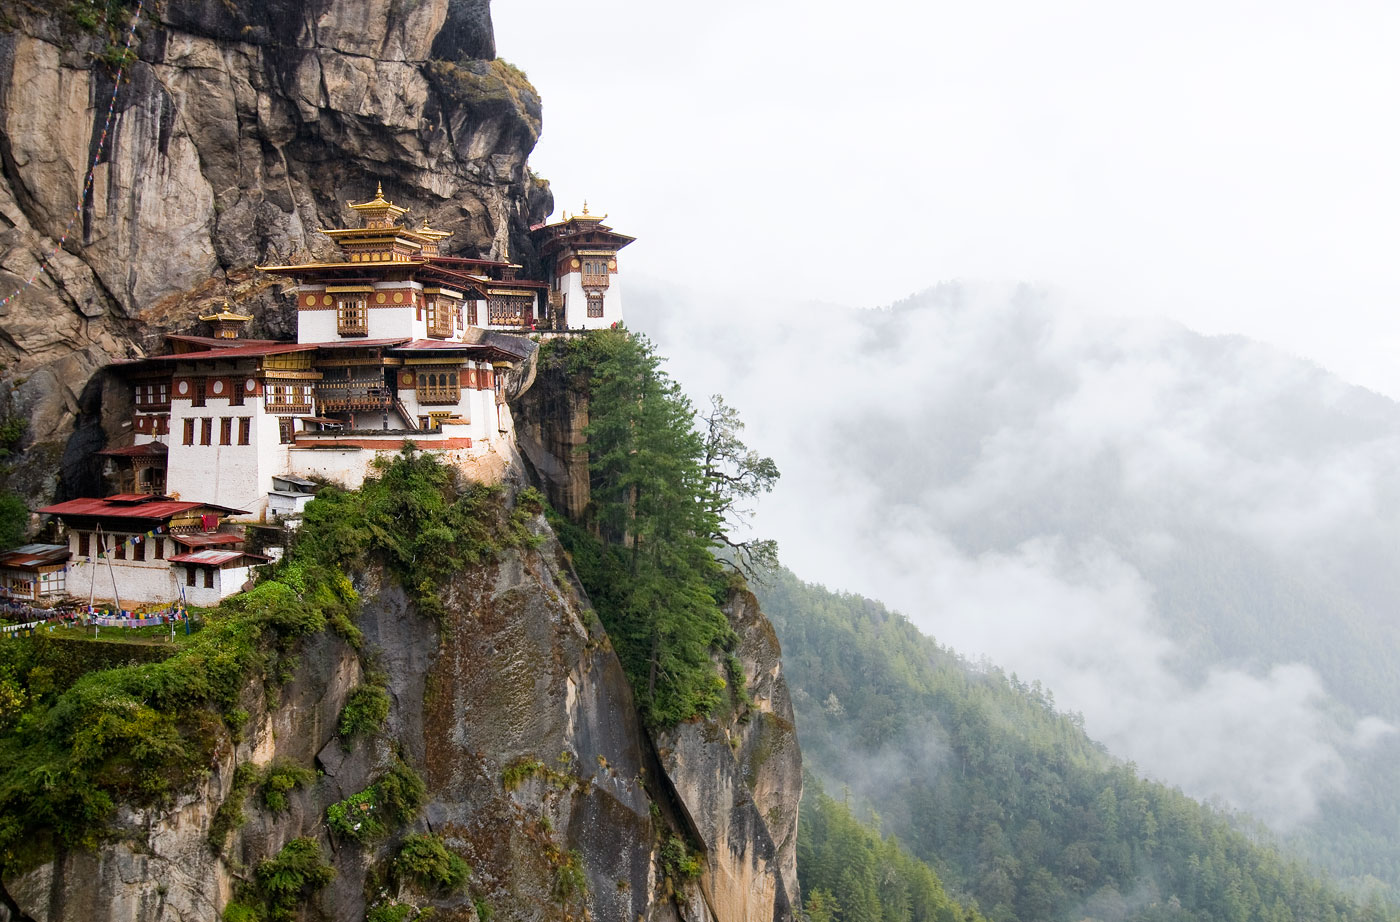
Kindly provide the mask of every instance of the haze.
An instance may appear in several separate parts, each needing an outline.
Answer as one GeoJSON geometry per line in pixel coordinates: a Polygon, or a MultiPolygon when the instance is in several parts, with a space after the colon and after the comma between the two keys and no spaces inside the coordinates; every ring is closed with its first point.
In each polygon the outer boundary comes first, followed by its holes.
{"type": "Polygon", "coordinates": [[[1032,283],[1063,291],[1067,301],[1089,310],[1175,318],[1200,331],[1243,333],[1313,359],[1356,383],[1400,396],[1400,277],[1395,256],[1400,247],[1400,130],[1392,96],[1400,80],[1400,8],[1383,2],[1183,2],[1157,6],[1105,2],[867,3],[725,0],[696,7],[606,0],[584,6],[552,0],[497,0],[493,7],[499,49],[527,71],[545,100],[545,129],[532,165],[553,182],[558,207],[577,211],[585,198],[641,240],[627,251],[627,272],[722,293],[741,287],[786,310],[813,299],[864,307],[884,305],[946,278],[1032,283]]]}

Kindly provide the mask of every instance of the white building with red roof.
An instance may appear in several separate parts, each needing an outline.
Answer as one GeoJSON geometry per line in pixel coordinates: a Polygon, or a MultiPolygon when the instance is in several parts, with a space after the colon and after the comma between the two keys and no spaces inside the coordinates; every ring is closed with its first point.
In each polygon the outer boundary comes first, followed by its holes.
{"type": "Polygon", "coordinates": [[[42,508],[39,513],[57,517],[67,532],[68,566],[65,591],[72,597],[114,602],[123,607],[152,602],[170,602],[183,597],[191,604],[209,606],[241,590],[254,568],[269,558],[244,551],[244,534],[225,523],[229,516],[244,514],[244,510],[205,502],[177,500],[164,495],[122,494],[100,499],[76,499],[42,508]]]}

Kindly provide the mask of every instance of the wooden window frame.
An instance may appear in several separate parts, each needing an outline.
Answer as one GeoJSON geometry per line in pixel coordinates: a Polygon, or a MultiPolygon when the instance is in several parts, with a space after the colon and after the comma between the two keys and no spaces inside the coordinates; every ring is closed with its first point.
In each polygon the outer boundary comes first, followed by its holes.
{"type": "Polygon", "coordinates": [[[587,292],[587,316],[590,318],[602,318],[604,315],[604,295],[600,292],[587,292]]]}
{"type": "Polygon", "coordinates": [[[192,379],[192,407],[205,407],[207,404],[207,379],[202,376],[192,379]]]}
{"type": "Polygon", "coordinates": [[[85,558],[91,556],[91,533],[87,532],[78,532],[78,557],[85,558]]]}
{"type": "Polygon", "coordinates": [[[210,567],[203,567],[203,588],[208,589],[214,589],[214,568],[210,567]]]}
{"type": "Polygon", "coordinates": [[[415,390],[417,402],[421,405],[454,405],[460,402],[462,373],[460,367],[446,366],[427,366],[416,369],[416,383],[415,390]]]}
{"type": "Polygon", "coordinates": [[[187,446],[191,446],[195,444],[195,426],[196,422],[194,418],[187,418],[183,420],[183,444],[187,446]]]}
{"type": "Polygon", "coordinates": [[[283,417],[278,419],[279,427],[279,436],[280,444],[293,444],[295,437],[295,430],[294,419],[287,417],[283,417]]]}
{"type": "Polygon", "coordinates": [[[200,436],[200,443],[203,447],[212,445],[213,427],[213,417],[201,417],[200,436]]]}
{"type": "Polygon", "coordinates": [[[238,417],[239,427],[238,444],[242,446],[246,446],[250,444],[251,428],[251,417],[238,417]]]}
{"type": "Polygon", "coordinates": [[[368,336],[368,299],[364,297],[354,298],[345,298],[337,297],[335,301],[337,320],[337,334],[343,336],[368,336]]]}
{"type": "Polygon", "coordinates": [[[220,434],[219,445],[232,445],[232,425],[233,419],[230,417],[222,417],[220,420],[220,434]]]}

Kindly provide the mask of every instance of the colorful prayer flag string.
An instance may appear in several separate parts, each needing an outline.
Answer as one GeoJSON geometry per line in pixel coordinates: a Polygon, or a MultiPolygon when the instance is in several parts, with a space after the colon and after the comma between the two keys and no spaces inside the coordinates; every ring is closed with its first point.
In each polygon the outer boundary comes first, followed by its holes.
{"type": "Polygon", "coordinates": [[[145,1],[139,0],[128,31],[120,65],[116,71],[113,90],[103,127],[92,163],[89,168],[74,212],[56,246],[40,261],[37,269],[22,285],[0,301],[0,307],[7,306],[22,293],[28,289],[47,268],[63,247],[81,213],[94,179],[96,167],[100,162],[114,114],[123,75],[145,1]]]}

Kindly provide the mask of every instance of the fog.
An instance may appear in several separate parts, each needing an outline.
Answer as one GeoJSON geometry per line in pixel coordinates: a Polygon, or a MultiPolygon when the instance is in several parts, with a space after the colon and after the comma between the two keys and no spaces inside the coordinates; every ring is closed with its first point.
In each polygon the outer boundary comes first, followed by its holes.
{"type": "Polygon", "coordinates": [[[718,390],[743,413],[751,446],[775,457],[785,476],[757,516],[761,533],[779,539],[783,562],[804,578],[877,598],[902,611],[942,643],[1048,685],[1061,707],[1083,713],[1087,732],[1155,777],[1290,830],[1314,818],[1325,800],[1349,797],[1355,758],[1394,736],[1395,579],[1387,562],[1400,537],[1400,407],[1292,357],[1240,338],[1204,338],[1176,325],[1103,317],[1028,288],[948,284],[884,311],[851,311],[815,306],[778,310],[635,284],[628,293],[633,326],[651,334],[697,402],[718,390]],[[745,319],[740,327],[709,322],[720,308],[745,319]]]}

